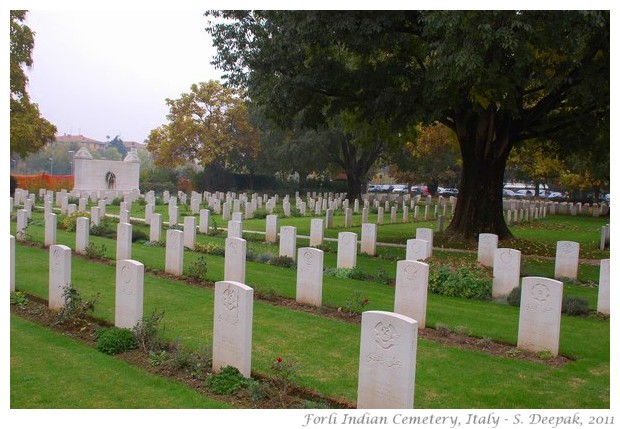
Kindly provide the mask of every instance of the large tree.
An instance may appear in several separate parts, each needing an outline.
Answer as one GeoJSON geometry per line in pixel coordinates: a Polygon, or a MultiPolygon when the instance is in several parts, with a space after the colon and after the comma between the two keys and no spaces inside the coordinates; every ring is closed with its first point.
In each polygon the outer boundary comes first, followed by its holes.
{"type": "Polygon", "coordinates": [[[18,154],[23,157],[30,153],[35,153],[47,143],[54,140],[56,132],[56,127],[41,116],[37,104],[31,102],[27,90],[28,79],[23,68],[32,66],[32,51],[34,47],[34,34],[29,27],[24,24],[27,11],[21,10],[10,10],[10,150],[11,154],[18,154]]]}
{"type": "Polygon", "coordinates": [[[151,131],[147,140],[147,148],[152,154],[157,165],[171,167],[183,165],[189,162],[197,162],[205,166],[215,162],[223,167],[234,167],[238,170],[255,158],[258,148],[258,134],[249,123],[246,105],[241,95],[232,89],[223,87],[219,82],[212,80],[206,83],[192,84],[190,92],[184,93],[177,99],[165,99],[171,111],[167,116],[169,122],[151,131]]]}
{"type": "Polygon", "coordinates": [[[609,114],[610,15],[608,11],[234,11],[207,13],[215,18],[208,27],[218,51],[213,63],[224,70],[228,84],[247,88],[250,98],[266,105],[273,116],[283,120],[300,113],[309,125],[323,123],[336,114],[351,111],[368,122],[380,120],[396,133],[413,123],[441,121],[455,132],[459,143],[463,166],[455,215],[447,230],[448,234],[471,238],[482,232],[492,232],[505,239],[511,236],[502,214],[502,189],[506,162],[513,147],[530,138],[551,138],[576,124],[594,123],[609,114]]]}

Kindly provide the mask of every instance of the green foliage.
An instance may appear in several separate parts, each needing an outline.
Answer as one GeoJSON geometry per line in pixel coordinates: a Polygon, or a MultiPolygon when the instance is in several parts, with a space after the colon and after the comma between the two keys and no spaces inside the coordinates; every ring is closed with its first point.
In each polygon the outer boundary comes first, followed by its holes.
{"type": "Polygon", "coordinates": [[[267,215],[269,215],[269,213],[267,210],[263,209],[258,209],[253,212],[253,218],[256,219],[266,219],[267,215]]]}
{"type": "Polygon", "coordinates": [[[16,305],[18,308],[23,309],[27,307],[28,301],[27,295],[24,292],[20,291],[12,291],[10,294],[10,305],[16,305]]]}
{"type": "Polygon", "coordinates": [[[362,291],[356,290],[351,293],[351,295],[346,299],[342,308],[345,312],[358,315],[362,313],[369,302],[368,298],[363,295],[362,291]]]}
{"type": "Polygon", "coordinates": [[[56,323],[61,325],[66,324],[77,324],[84,321],[87,317],[94,309],[99,297],[98,293],[94,298],[87,300],[83,298],[78,290],[71,285],[67,285],[63,290],[62,296],[64,301],[64,304],[57,314],[56,323]]]}
{"type": "Polygon", "coordinates": [[[460,267],[454,270],[447,266],[439,266],[431,271],[429,275],[429,291],[439,294],[447,296],[478,299],[483,300],[490,299],[492,290],[492,281],[488,277],[484,271],[476,268],[460,267]]]}
{"type": "Polygon", "coordinates": [[[136,340],[133,333],[130,329],[115,327],[104,328],[98,329],[95,333],[96,346],[97,350],[110,355],[113,355],[132,350],[138,347],[136,340]]]}
{"type": "Polygon", "coordinates": [[[103,259],[105,256],[107,252],[107,247],[103,244],[98,245],[95,243],[91,242],[85,249],[85,254],[88,258],[93,259],[103,259]]]}
{"type": "Polygon", "coordinates": [[[132,243],[139,242],[145,242],[149,241],[150,237],[149,234],[141,230],[136,228],[132,228],[132,243]]]}
{"type": "Polygon", "coordinates": [[[248,387],[250,379],[244,377],[237,368],[230,366],[226,366],[216,373],[210,374],[204,383],[207,388],[214,393],[220,395],[230,395],[235,393],[244,388],[248,387]]]}
{"type": "Polygon", "coordinates": [[[109,220],[104,218],[105,219],[100,219],[99,225],[95,225],[91,224],[90,230],[90,234],[94,236],[98,236],[102,237],[115,239],[116,235],[116,229],[114,228],[109,220]]]}
{"type": "Polygon", "coordinates": [[[328,268],[324,270],[324,274],[333,276],[339,278],[348,279],[365,280],[369,280],[369,275],[359,267],[355,267],[353,268],[328,268]]]}
{"type": "Polygon", "coordinates": [[[513,288],[507,297],[507,301],[509,305],[518,307],[520,306],[521,292],[521,286],[520,286],[513,288]]]}
{"type": "Polygon", "coordinates": [[[288,256],[283,255],[281,256],[275,256],[270,259],[268,263],[272,265],[289,268],[294,268],[296,265],[294,259],[288,256]]]}
{"type": "Polygon", "coordinates": [[[219,256],[225,256],[225,247],[217,244],[211,243],[203,244],[199,243],[195,243],[195,247],[194,249],[196,252],[219,256]]]}
{"type": "Polygon", "coordinates": [[[277,357],[271,364],[270,368],[274,376],[273,380],[273,384],[278,394],[282,407],[285,408],[286,406],[285,398],[298,377],[297,374],[298,366],[294,359],[290,358],[277,357]]]}
{"type": "Polygon", "coordinates": [[[588,301],[581,297],[567,296],[563,296],[562,305],[562,313],[574,316],[590,314],[589,313],[588,301]]]}
{"type": "Polygon", "coordinates": [[[151,314],[146,317],[143,317],[133,329],[134,336],[139,347],[146,352],[159,352],[162,348],[163,344],[160,338],[161,323],[165,314],[163,310],[160,312],[153,310],[151,314]]]}
{"type": "Polygon", "coordinates": [[[199,256],[198,258],[189,265],[186,272],[189,277],[199,280],[206,280],[207,270],[207,262],[203,256],[199,256]]]}
{"type": "Polygon", "coordinates": [[[197,351],[192,351],[184,348],[177,343],[169,355],[169,358],[167,364],[176,370],[183,371],[188,374],[191,378],[200,380],[204,379],[204,373],[211,368],[212,362],[212,351],[209,346],[205,346],[197,351]]]}
{"type": "Polygon", "coordinates": [[[88,217],[88,213],[78,212],[73,213],[69,215],[69,214],[61,216],[60,225],[59,223],[59,228],[65,230],[69,232],[76,232],[76,227],[77,219],[80,217],[88,217]]]}

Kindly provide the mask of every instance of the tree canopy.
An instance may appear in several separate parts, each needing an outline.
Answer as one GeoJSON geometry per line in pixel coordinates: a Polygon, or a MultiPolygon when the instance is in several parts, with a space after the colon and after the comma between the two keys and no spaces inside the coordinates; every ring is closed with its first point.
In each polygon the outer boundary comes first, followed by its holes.
{"type": "Polygon", "coordinates": [[[205,166],[215,162],[223,166],[230,165],[239,169],[248,165],[256,156],[258,148],[258,134],[249,123],[247,107],[241,95],[232,89],[223,87],[219,82],[213,80],[192,85],[190,92],[184,93],[177,99],[165,99],[171,111],[167,116],[169,122],[151,131],[147,140],[147,148],[152,154],[157,165],[172,167],[182,165],[188,162],[197,162],[205,166]]]}
{"type": "Polygon", "coordinates": [[[34,47],[34,34],[29,27],[23,23],[27,12],[23,10],[10,10],[10,151],[24,157],[29,153],[35,153],[48,142],[54,140],[56,132],[56,127],[41,116],[37,104],[31,102],[27,90],[28,79],[23,68],[32,66],[32,51],[34,47]]]}
{"type": "MultiPolygon", "coordinates": [[[[609,117],[610,11],[212,11],[208,29],[218,50],[213,63],[222,69],[229,85],[246,89],[252,101],[265,105],[269,115],[284,123],[299,114],[306,126],[321,127],[339,114],[354,114],[358,124],[380,123],[395,136],[417,123],[441,122],[453,130],[458,140],[463,166],[455,215],[446,233],[471,239],[481,232],[497,233],[503,239],[511,236],[503,217],[502,192],[506,162],[513,147],[531,138],[557,140],[568,130],[591,132],[609,117]]],[[[610,146],[608,137],[596,143],[610,146]]]]}

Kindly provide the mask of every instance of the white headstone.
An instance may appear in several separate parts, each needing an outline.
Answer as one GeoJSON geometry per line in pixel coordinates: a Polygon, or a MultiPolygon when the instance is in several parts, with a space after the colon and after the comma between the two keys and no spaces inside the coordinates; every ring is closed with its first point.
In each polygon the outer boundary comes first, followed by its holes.
{"type": "Polygon", "coordinates": [[[557,356],[559,348],[560,330],[563,288],[563,283],[556,280],[540,277],[523,277],[522,284],[519,318],[518,338],[517,347],[532,352],[549,351],[553,356],[557,356]]]}
{"type": "MultiPolygon", "coordinates": [[[[213,344],[212,366],[214,371],[219,371],[222,367],[231,366],[237,368],[244,377],[249,378],[251,373],[252,328],[253,318],[253,289],[240,282],[232,281],[220,281],[215,283],[214,307],[213,344]]],[[[231,241],[240,239],[227,239],[231,241]]]]}
{"type": "Polygon", "coordinates": [[[296,301],[300,303],[307,304],[319,307],[322,305],[323,264],[324,254],[322,250],[307,247],[298,249],[297,275],[296,290],[296,301]]]}
{"type": "Polygon", "coordinates": [[[429,265],[423,262],[408,260],[402,260],[397,262],[395,287],[394,306],[394,312],[400,314],[410,317],[418,322],[418,328],[423,329],[425,327],[428,287],[429,265]]]}
{"type": "Polygon", "coordinates": [[[416,238],[419,239],[427,241],[428,248],[427,249],[427,253],[428,257],[432,257],[433,249],[433,230],[430,228],[416,228],[416,238]]]}
{"type": "Polygon", "coordinates": [[[115,306],[115,326],[130,329],[136,326],[143,316],[144,267],[143,263],[133,260],[119,260],[116,265],[116,283],[115,306]]]}
{"type": "Polygon", "coordinates": [[[357,248],[357,234],[350,232],[339,232],[338,237],[337,264],[337,268],[353,268],[356,266],[357,248]]]}
{"type": "Polygon", "coordinates": [[[53,213],[47,213],[45,216],[45,230],[44,245],[47,247],[56,244],[57,230],[57,215],[53,213]]]}
{"type": "Polygon", "coordinates": [[[165,272],[174,275],[181,276],[183,273],[184,245],[183,231],[172,229],[166,231],[166,241],[165,264],[165,272]]]}
{"type": "Polygon", "coordinates": [[[150,227],[150,231],[149,240],[155,242],[161,241],[161,235],[162,223],[161,214],[153,213],[151,217],[150,227]]]}
{"type": "Polygon", "coordinates": [[[405,259],[414,261],[419,260],[424,260],[429,257],[428,252],[429,246],[427,240],[417,239],[408,239],[406,243],[406,255],[405,259]]]}
{"type": "Polygon", "coordinates": [[[131,259],[132,243],[132,225],[128,223],[119,223],[117,226],[117,237],[116,256],[116,260],[131,259]]]}
{"type": "Polygon", "coordinates": [[[196,234],[196,221],[195,217],[191,216],[185,216],[184,219],[184,226],[183,233],[184,241],[184,246],[188,248],[193,250],[195,248],[196,234]]]}
{"type": "Polygon", "coordinates": [[[377,228],[376,224],[372,223],[366,223],[362,225],[361,238],[361,253],[366,254],[373,256],[376,254],[376,246],[377,228]]]}
{"type": "Polygon", "coordinates": [[[268,243],[276,243],[277,241],[278,215],[266,215],[266,230],[265,241],[268,243]]]}
{"type": "Polygon", "coordinates": [[[320,246],[323,244],[324,234],[324,220],[319,218],[311,219],[310,240],[310,246],[320,246]]]}
{"type": "Polygon", "coordinates": [[[64,305],[64,300],[63,296],[65,289],[71,287],[71,249],[63,245],[53,245],[49,247],[49,285],[48,305],[50,309],[61,309],[64,305]]]}
{"type": "Polygon", "coordinates": [[[350,228],[352,224],[352,216],[353,212],[351,208],[346,208],[344,209],[345,219],[345,223],[344,227],[346,228],[350,228]]]}
{"type": "Polygon", "coordinates": [[[26,239],[26,229],[28,225],[28,215],[26,210],[22,209],[18,209],[16,219],[16,237],[18,241],[22,241],[26,239]]]}
{"type": "Polygon", "coordinates": [[[232,238],[242,238],[242,223],[243,222],[239,221],[232,220],[228,222],[228,226],[227,237],[232,238]]]}
{"type": "Polygon", "coordinates": [[[94,226],[99,226],[100,222],[100,207],[96,206],[92,206],[94,207],[91,207],[91,224],[94,226]]]}
{"type": "Polygon", "coordinates": [[[598,290],[597,307],[597,312],[607,315],[610,315],[610,259],[604,259],[600,261],[599,280],[598,290]]]}
{"type": "Polygon", "coordinates": [[[89,230],[90,222],[87,217],[78,217],[76,220],[76,237],[75,252],[81,254],[85,254],[87,248],[89,244],[89,230]]]}
{"type": "Polygon", "coordinates": [[[246,251],[246,240],[239,238],[226,238],[225,257],[225,265],[224,280],[245,283],[246,251]]]}
{"type": "Polygon", "coordinates": [[[478,240],[478,246],[477,261],[481,264],[488,267],[493,267],[493,264],[495,251],[498,247],[498,235],[490,233],[480,233],[478,240]]]}
{"type": "Polygon", "coordinates": [[[415,373],[417,348],[418,322],[404,315],[381,311],[366,311],[362,315],[357,403],[357,409],[413,409],[414,401],[415,373]]]}
{"type": "Polygon", "coordinates": [[[209,232],[210,218],[210,210],[206,209],[200,209],[199,214],[199,232],[203,234],[208,234],[209,232]]]}
{"type": "Polygon", "coordinates": [[[519,286],[521,258],[521,252],[517,250],[506,248],[497,248],[494,255],[493,272],[493,276],[492,297],[494,298],[509,294],[515,288],[519,286]]]}
{"type": "Polygon", "coordinates": [[[566,241],[557,241],[554,278],[559,279],[565,278],[572,279],[577,279],[579,260],[579,248],[580,246],[578,242],[566,241]]]}
{"type": "Polygon", "coordinates": [[[333,228],[333,208],[332,210],[331,208],[326,210],[326,221],[325,219],[326,225],[326,229],[330,229],[333,228]]]}
{"type": "Polygon", "coordinates": [[[296,258],[296,227],[288,226],[282,226],[280,230],[280,235],[279,256],[287,256],[295,260],[296,258]]]}

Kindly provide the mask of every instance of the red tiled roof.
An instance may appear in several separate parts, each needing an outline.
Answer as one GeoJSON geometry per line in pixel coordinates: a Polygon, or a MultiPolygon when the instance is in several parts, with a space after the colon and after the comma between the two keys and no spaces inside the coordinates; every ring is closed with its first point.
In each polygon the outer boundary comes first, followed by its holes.
{"type": "Polygon", "coordinates": [[[87,143],[104,144],[104,142],[97,141],[97,140],[86,137],[80,134],[81,135],[70,135],[56,136],[56,142],[70,142],[87,143]]]}

